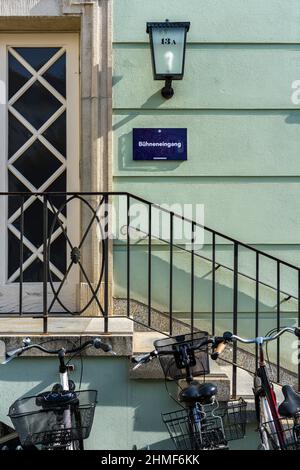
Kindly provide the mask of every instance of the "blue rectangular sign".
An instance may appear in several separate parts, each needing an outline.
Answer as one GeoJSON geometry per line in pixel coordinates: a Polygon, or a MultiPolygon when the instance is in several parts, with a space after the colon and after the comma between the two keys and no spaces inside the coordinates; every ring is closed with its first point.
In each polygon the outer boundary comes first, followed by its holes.
{"type": "Polygon", "coordinates": [[[143,160],[182,161],[187,160],[187,128],[133,128],[133,160],[143,160]]]}

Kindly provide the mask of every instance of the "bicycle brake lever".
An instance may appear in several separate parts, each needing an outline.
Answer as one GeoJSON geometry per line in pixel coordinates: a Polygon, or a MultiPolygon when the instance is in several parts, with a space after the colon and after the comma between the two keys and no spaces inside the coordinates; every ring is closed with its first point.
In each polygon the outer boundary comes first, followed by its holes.
{"type": "Polygon", "coordinates": [[[27,337],[23,339],[22,342],[24,347],[26,347],[30,345],[31,343],[31,339],[28,337],[27,337]]]}
{"type": "Polygon", "coordinates": [[[19,356],[19,355],[22,350],[21,348],[8,352],[6,352],[4,361],[1,363],[4,365],[8,363],[14,359],[19,356]]]}

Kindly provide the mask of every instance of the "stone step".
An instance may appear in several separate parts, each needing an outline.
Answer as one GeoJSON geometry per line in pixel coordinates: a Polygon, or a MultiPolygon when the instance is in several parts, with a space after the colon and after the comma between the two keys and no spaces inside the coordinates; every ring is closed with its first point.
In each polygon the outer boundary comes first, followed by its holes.
{"type": "MultiPolygon", "coordinates": [[[[78,316],[74,317],[48,317],[48,334],[57,336],[60,335],[66,336],[68,335],[85,334],[95,335],[104,333],[104,317],[91,317],[78,316]]],[[[12,317],[10,318],[0,318],[0,335],[2,336],[14,334],[15,335],[28,335],[43,334],[43,318],[19,317],[12,317]]],[[[108,327],[109,334],[117,334],[132,335],[133,331],[133,321],[125,317],[124,318],[109,316],[109,329],[108,327]]]]}
{"type": "Polygon", "coordinates": [[[151,352],[154,348],[154,344],[153,344],[155,340],[162,339],[166,338],[166,335],[156,332],[136,332],[136,330],[133,334],[133,352],[134,354],[145,353],[151,352]]]}
{"type": "MultiPolygon", "coordinates": [[[[205,376],[195,377],[195,379],[201,383],[206,382],[210,382],[216,385],[218,389],[218,397],[219,401],[228,401],[230,397],[230,380],[225,371],[222,371],[219,365],[214,361],[210,361],[210,373],[205,376]]],[[[139,379],[154,380],[152,379],[164,380],[164,374],[159,362],[160,361],[155,359],[150,362],[141,366],[137,369],[133,371],[133,365],[131,365],[129,375],[131,379],[139,379]]],[[[133,332],[133,354],[140,354],[152,351],[154,348],[153,342],[158,339],[162,339],[166,335],[154,332],[133,332]]],[[[178,394],[181,387],[185,385],[184,380],[180,380],[178,384],[178,394]]]]}

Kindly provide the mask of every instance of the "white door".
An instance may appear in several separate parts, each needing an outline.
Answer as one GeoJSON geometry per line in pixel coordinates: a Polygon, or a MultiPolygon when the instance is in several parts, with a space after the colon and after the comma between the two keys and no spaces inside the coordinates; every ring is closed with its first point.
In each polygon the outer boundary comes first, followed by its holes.
{"type": "MultiPolygon", "coordinates": [[[[45,34],[27,34],[0,34],[0,192],[66,192],[79,191],[79,58],[78,35],[69,33],[45,34]]],[[[45,211],[42,197],[0,196],[0,313],[21,312],[43,312],[43,215],[45,211]],[[23,279],[22,291],[20,291],[20,274],[23,279]],[[23,221],[23,237],[21,233],[21,221],[23,221]],[[23,300],[20,306],[20,292],[23,300]]],[[[75,202],[69,205],[57,215],[57,210],[64,204],[65,196],[56,196],[47,202],[48,241],[51,245],[48,277],[49,282],[47,286],[48,306],[53,298],[53,287],[57,290],[61,282],[64,281],[59,297],[60,301],[71,311],[76,311],[76,296],[79,279],[78,269],[72,268],[65,277],[69,260],[69,250],[65,235],[67,233],[75,245],[80,233],[78,208],[75,202]],[[55,218],[55,222],[52,232],[51,227],[55,218]]],[[[65,309],[56,301],[50,310],[59,312],[65,309]]]]}

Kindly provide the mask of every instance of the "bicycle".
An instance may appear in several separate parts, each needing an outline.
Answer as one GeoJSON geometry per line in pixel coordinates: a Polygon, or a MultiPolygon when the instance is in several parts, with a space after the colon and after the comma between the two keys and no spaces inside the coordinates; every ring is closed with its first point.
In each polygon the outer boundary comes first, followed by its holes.
{"type": "Polygon", "coordinates": [[[266,365],[264,349],[264,344],[277,339],[285,332],[289,332],[300,338],[300,328],[285,327],[274,334],[269,333],[269,336],[246,339],[232,334],[231,332],[225,332],[222,337],[215,338],[215,345],[212,359],[218,359],[226,347],[228,343],[239,342],[246,344],[257,344],[259,351],[259,357],[258,366],[254,374],[253,390],[255,401],[255,409],[261,443],[261,449],[266,450],[296,450],[300,449],[300,394],[295,391],[290,385],[285,385],[281,388],[284,396],[284,400],[278,407],[273,385],[269,377],[266,365]]]}
{"type": "Polygon", "coordinates": [[[216,399],[217,387],[211,383],[200,383],[194,380],[194,376],[204,376],[209,373],[208,345],[214,345],[214,338],[208,336],[208,332],[197,332],[197,333],[166,338],[154,342],[155,350],[149,353],[133,357],[134,369],[149,362],[155,358],[159,358],[166,380],[176,380],[185,379],[187,386],[181,389],[178,400],[171,396],[180,405],[181,409],[168,413],[162,413],[162,419],[176,448],[180,450],[227,450],[229,440],[242,438],[245,434],[246,416],[246,403],[241,399],[233,401],[221,406],[216,399]]]}
{"type": "Polygon", "coordinates": [[[69,372],[73,369],[65,359],[67,354],[74,356],[91,346],[114,354],[110,345],[102,342],[100,338],[91,339],[78,346],[71,349],[49,349],[41,344],[31,344],[31,339],[27,338],[23,340],[23,346],[12,351],[6,352],[5,364],[31,349],[37,349],[45,353],[58,356],[59,366],[60,382],[55,384],[50,391],[43,392],[37,395],[24,397],[17,400],[10,406],[8,414],[20,439],[23,449],[60,450],[84,450],[83,441],[89,437],[93,423],[95,407],[97,402],[97,390],[75,390],[75,383],[69,379],[69,372]]]}

